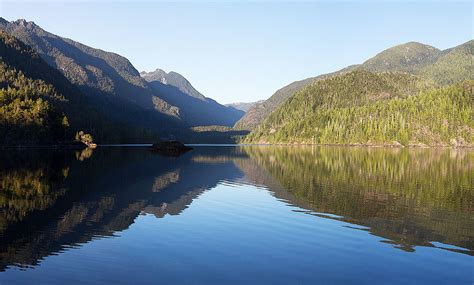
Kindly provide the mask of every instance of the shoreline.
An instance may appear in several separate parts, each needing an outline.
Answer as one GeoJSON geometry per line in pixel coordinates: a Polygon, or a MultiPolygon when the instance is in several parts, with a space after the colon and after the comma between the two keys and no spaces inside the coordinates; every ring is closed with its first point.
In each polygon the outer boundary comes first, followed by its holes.
{"type": "Polygon", "coordinates": [[[410,144],[406,145],[398,144],[357,144],[359,143],[353,144],[330,144],[308,143],[271,143],[261,142],[259,143],[245,143],[240,145],[273,146],[326,146],[349,147],[353,147],[376,148],[396,148],[403,149],[401,148],[420,149],[435,149],[440,148],[463,149],[474,149],[474,144],[464,145],[458,145],[456,146],[447,144],[443,145],[410,144]]]}
{"type": "MultiPolygon", "coordinates": [[[[324,144],[302,143],[241,143],[231,144],[225,143],[221,144],[195,143],[184,144],[188,146],[203,147],[222,147],[245,146],[320,146],[343,147],[352,147],[375,148],[396,148],[401,149],[405,148],[414,149],[474,149],[474,145],[461,145],[457,146],[449,145],[429,145],[411,144],[407,145],[387,144],[324,144]]],[[[70,145],[53,144],[49,145],[10,145],[6,146],[0,145],[0,150],[5,149],[45,149],[68,150],[81,150],[89,147],[85,145],[70,145]]],[[[96,148],[109,147],[149,147],[153,144],[129,144],[125,143],[123,144],[98,144],[96,148]]]]}

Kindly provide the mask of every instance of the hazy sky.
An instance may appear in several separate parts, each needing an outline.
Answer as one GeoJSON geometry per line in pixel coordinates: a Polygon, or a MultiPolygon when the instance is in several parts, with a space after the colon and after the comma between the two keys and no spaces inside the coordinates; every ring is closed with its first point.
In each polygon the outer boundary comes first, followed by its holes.
{"type": "Polygon", "coordinates": [[[400,2],[382,3],[378,1],[360,2],[267,2],[213,3],[182,2],[178,3],[122,1],[118,4],[107,1],[96,1],[68,2],[63,1],[35,2],[10,1],[0,0],[0,15],[10,21],[20,18],[35,22],[48,31],[97,48],[118,53],[128,58],[139,71],[151,71],[157,68],[181,73],[203,94],[222,103],[255,101],[268,98],[278,89],[293,81],[337,70],[351,64],[359,63],[388,47],[410,41],[418,41],[443,49],[460,44],[473,38],[473,4],[469,2],[400,2]]]}

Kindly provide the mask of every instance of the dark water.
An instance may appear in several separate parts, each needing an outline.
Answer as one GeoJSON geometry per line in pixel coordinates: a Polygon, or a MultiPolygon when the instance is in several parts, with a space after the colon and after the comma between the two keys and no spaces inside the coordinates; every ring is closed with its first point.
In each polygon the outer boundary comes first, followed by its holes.
{"type": "Polygon", "coordinates": [[[319,147],[200,147],[178,158],[165,157],[149,152],[144,148],[124,148],[112,147],[83,152],[35,150],[0,152],[0,284],[269,284],[472,284],[474,280],[474,152],[465,150],[415,150],[319,147]]]}

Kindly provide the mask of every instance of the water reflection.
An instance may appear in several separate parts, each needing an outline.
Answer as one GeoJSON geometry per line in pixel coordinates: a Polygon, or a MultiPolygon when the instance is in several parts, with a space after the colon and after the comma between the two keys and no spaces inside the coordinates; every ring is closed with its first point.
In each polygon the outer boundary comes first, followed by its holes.
{"type": "Polygon", "coordinates": [[[268,180],[276,179],[282,187],[270,186],[276,197],[286,200],[299,207],[319,213],[326,213],[325,217],[337,219],[364,226],[373,234],[388,239],[385,241],[407,251],[414,251],[414,246],[433,246],[432,240],[458,246],[469,250],[451,249],[472,255],[474,247],[474,188],[474,171],[473,152],[464,150],[438,149],[380,149],[331,147],[315,148],[262,147],[245,149],[251,160],[270,173],[270,177],[256,178],[259,183],[269,185],[268,180]]]}
{"type": "Polygon", "coordinates": [[[83,152],[55,151],[17,151],[0,154],[0,271],[10,266],[34,266],[45,257],[88,242],[97,237],[106,237],[129,228],[138,215],[147,213],[159,218],[169,215],[179,215],[200,195],[223,181],[237,185],[248,184],[265,187],[277,198],[297,207],[301,211],[316,216],[348,222],[356,230],[366,230],[398,248],[410,252],[417,246],[439,247],[455,252],[474,255],[474,225],[473,152],[458,150],[416,150],[316,147],[199,147],[179,158],[163,157],[141,148],[106,148],[83,152]]]}

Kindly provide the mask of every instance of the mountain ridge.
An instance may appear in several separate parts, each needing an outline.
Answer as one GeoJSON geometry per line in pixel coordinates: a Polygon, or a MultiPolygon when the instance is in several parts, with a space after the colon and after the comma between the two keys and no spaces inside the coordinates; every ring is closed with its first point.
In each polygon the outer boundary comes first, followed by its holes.
{"type": "MultiPolygon", "coordinates": [[[[4,106],[10,105],[8,97],[16,98],[25,105],[29,104],[28,96],[39,102],[41,100],[45,101],[46,108],[52,108],[58,113],[62,113],[66,124],[62,127],[64,134],[61,139],[72,141],[76,132],[81,130],[92,134],[97,141],[105,143],[130,142],[152,137],[152,133],[143,128],[118,123],[97,110],[90,97],[85,95],[78,87],[70,82],[60,71],[46,63],[40,55],[32,48],[4,31],[0,29],[0,64],[5,72],[2,78],[3,82],[0,86],[0,93],[7,94],[7,96],[2,97],[4,106]],[[27,87],[34,83],[35,88],[27,87]],[[62,99],[57,101],[56,97],[62,99]],[[52,96],[49,93],[58,95],[52,96]]],[[[10,143],[34,143],[33,139],[17,140],[13,141],[10,136],[10,142],[7,141],[7,135],[3,134],[0,138],[0,144],[10,143]]],[[[22,113],[25,121],[29,120],[33,123],[39,123],[38,118],[27,119],[34,116],[34,110],[25,109],[22,113]]],[[[7,110],[2,114],[5,118],[14,117],[16,113],[11,110],[7,110]]],[[[50,126],[47,120],[42,126],[34,130],[35,133],[41,129],[47,130],[50,126]]],[[[60,138],[50,137],[49,143],[60,143],[60,138]]],[[[14,122],[10,122],[7,129],[15,128],[14,122]]],[[[14,133],[21,134],[21,129],[17,129],[14,133]]],[[[47,142],[44,139],[36,142],[47,142]]]]}
{"type": "Polygon", "coordinates": [[[56,35],[45,30],[33,22],[22,19],[10,22],[0,17],[0,28],[33,48],[43,59],[47,63],[58,70],[85,95],[91,99],[98,111],[110,118],[123,123],[165,134],[181,133],[190,127],[202,125],[218,125],[231,126],[243,115],[241,111],[226,107],[209,98],[207,98],[197,91],[186,78],[176,72],[165,73],[168,83],[172,83],[180,90],[176,90],[169,85],[163,86],[147,81],[144,73],[140,74],[128,59],[116,53],[88,46],[76,41],[56,35]]]}
{"type": "Polygon", "coordinates": [[[142,71],[140,74],[148,83],[151,87],[160,92],[165,100],[178,107],[185,114],[184,119],[193,123],[189,124],[194,127],[197,126],[213,125],[232,126],[243,116],[244,112],[220,104],[216,101],[203,95],[193,87],[191,83],[182,75],[174,71],[166,72],[158,67],[155,71],[149,72],[142,71]]]}
{"type": "Polygon", "coordinates": [[[159,97],[159,93],[152,89],[133,66],[128,59],[115,53],[93,48],[75,41],[52,34],[34,23],[21,20],[9,22],[3,18],[0,22],[0,29],[17,38],[34,49],[48,64],[61,72],[67,79],[81,90],[85,95],[91,99],[97,109],[108,117],[126,124],[161,132],[186,127],[180,116],[180,110],[159,97]]]}
{"type": "MultiPolygon", "coordinates": [[[[472,66],[473,40],[454,47],[443,50],[424,44],[413,41],[387,48],[360,64],[351,65],[338,71],[305,79],[291,83],[283,87],[278,90],[264,102],[253,107],[236,123],[235,128],[252,130],[261,123],[274,111],[296,92],[309,85],[315,81],[357,69],[361,69],[378,72],[387,71],[401,71],[419,75],[442,85],[449,84],[465,79],[474,79],[472,66]],[[449,67],[436,71],[430,70],[440,60],[449,54],[466,45],[470,50],[471,58],[467,62],[472,64],[465,64],[463,76],[446,81],[445,82],[446,70],[453,69],[449,67]]],[[[458,65],[463,63],[467,57],[465,53],[458,61],[458,65]]]]}
{"type": "Polygon", "coordinates": [[[145,79],[148,82],[160,81],[162,84],[175,86],[182,92],[189,95],[189,96],[197,98],[202,100],[209,99],[203,95],[193,87],[189,81],[182,75],[177,72],[173,71],[168,72],[168,73],[161,69],[158,68],[151,72],[144,71],[140,72],[141,77],[145,79]]]}
{"type": "Polygon", "coordinates": [[[408,73],[398,72],[373,72],[360,69],[337,76],[316,81],[297,92],[278,108],[245,138],[245,143],[299,143],[320,144],[414,146],[420,145],[439,146],[472,146],[474,142],[474,133],[472,95],[474,80],[445,87],[439,87],[433,82],[408,73]]]}

